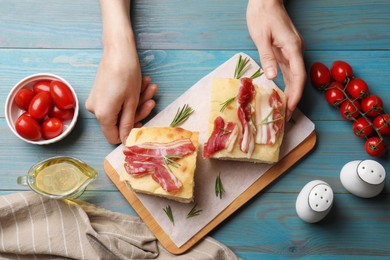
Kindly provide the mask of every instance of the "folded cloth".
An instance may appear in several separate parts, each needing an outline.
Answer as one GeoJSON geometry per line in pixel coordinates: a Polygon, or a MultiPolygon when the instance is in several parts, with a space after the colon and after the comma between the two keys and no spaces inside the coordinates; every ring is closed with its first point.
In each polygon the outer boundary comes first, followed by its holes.
{"type": "Polygon", "coordinates": [[[63,258],[72,259],[173,259],[238,259],[231,250],[210,237],[204,239],[185,254],[177,256],[171,254],[164,249],[144,223],[138,217],[112,212],[92,204],[80,201],[48,199],[29,191],[0,196],[0,258],[15,259],[59,259],[63,258]]]}

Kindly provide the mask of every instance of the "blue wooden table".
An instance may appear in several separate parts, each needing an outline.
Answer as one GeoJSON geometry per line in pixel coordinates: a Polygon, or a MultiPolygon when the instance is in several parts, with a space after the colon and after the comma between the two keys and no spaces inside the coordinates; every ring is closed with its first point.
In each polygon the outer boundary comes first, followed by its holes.
{"type": "MultiPolygon", "coordinates": [[[[327,105],[323,95],[308,83],[299,107],[315,124],[318,137],[317,145],[312,151],[263,192],[259,194],[209,234],[231,248],[236,254],[244,259],[258,259],[262,257],[357,257],[390,256],[390,176],[387,178],[384,192],[374,199],[362,199],[349,194],[342,186],[339,180],[339,171],[348,161],[368,158],[364,150],[364,142],[353,135],[350,122],[342,120],[337,110],[327,105]],[[298,193],[305,184],[313,179],[320,179],[329,183],[335,192],[335,204],[329,216],[319,224],[306,224],[297,217],[295,210],[295,201],[298,193]]],[[[78,95],[81,106],[79,120],[75,129],[68,138],[56,144],[45,146],[34,146],[20,140],[8,129],[2,108],[0,113],[0,194],[7,194],[27,189],[16,184],[17,176],[25,174],[31,165],[45,158],[57,155],[71,155],[86,161],[98,170],[100,174],[98,178],[83,195],[81,199],[126,214],[136,214],[105,174],[103,170],[103,158],[116,147],[107,144],[96,120],[83,106],[93,82],[102,52],[100,9],[96,0],[77,1],[73,0],[10,1],[0,0],[0,107],[4,107],[6,97],[12,86],[25,76],[35,73],[48,72],[62,76],[72,84],[78,95]]],[[[201,78],[239,51],[243,51],[259,61],[258,53],[248,34],[245,17],[246,0],[190,1],[173,0],[157,1],[144,0],[132,2],[132,17],[143,74],[150,75],[160,88],[156,98],[158,105],[153,113],[158,113],[201,78]]],[[[380,95],[385,103],[385,110],[390,112],[390,4],[388,0],[328,0],[324,1],[292,0],[285,4],[293,20],[306,42],[305,62],[308,70],[313,62],[320,61],[329,66],[335,60],[341,59],[350,63],[356,74],[367,82],[372,93],[380,95]]],[[[379,160],[390,174],[390,152],[379,160]]],[[[275,82],[284,89],[283,80],[279,75],[275,82]]]]}

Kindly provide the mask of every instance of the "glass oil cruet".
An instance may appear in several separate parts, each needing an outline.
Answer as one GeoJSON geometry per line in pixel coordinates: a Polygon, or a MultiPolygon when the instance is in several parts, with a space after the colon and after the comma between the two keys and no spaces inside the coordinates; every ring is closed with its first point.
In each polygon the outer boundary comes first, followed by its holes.
{"type": "Polygon", "coordinates": [[[26,185],[30,187],[30,189],[41,195],[51,198],[59,199],[64,198],[76,198],[80,196],[91,182],[96,179],[98,173],[96,170],[84,162],[74,157],[62,156],[58,156],[56,157],[48,158],[32,166],[26,176],[19,176],[17,179],[17,183],[21,185],[26,185]]]}

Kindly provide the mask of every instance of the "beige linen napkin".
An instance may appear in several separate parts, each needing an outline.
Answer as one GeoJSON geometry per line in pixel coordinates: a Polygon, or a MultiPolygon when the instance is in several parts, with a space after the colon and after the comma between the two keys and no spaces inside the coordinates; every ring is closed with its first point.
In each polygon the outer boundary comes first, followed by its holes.
{"type": "Polygon", "coordinates": [[[138,217],[112,212],[88,203],[79,201],[47,199],[29,191],[0,196],[0,258],[15,259],[57,259],[61,258],[80,259],[205,259],[238,259],[230,249],[211,238],[207,237],[185,254],[178,256],[172,255],[161,246],[147,227],[138,217]]]}

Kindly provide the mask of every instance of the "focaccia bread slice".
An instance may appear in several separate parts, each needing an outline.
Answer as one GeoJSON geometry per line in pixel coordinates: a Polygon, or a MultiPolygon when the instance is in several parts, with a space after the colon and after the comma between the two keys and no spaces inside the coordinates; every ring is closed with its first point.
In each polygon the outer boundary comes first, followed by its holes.
{"type": "Polygon", "coordinates": [[[161,127],[159,128],[134,128],[129,135],[126,142],[126,148],[124,149],[125,159],[120,176],[122,181],[126,181],[134,191],[162,197],[186,203],[193,201],[194,183],[194,175],[196,167],[196,163],[199,133],[190,131],[180,128],[161,127]]]}
{"type": "Polygon", "coordinates": [[[284,134],[285,108],[286,101],[284,93],[278,88],[264,88],[254,85],[250,78],[237,79],[229,78],[215,78],[212,83],[210,111],[208,125],[209,140],[204,144],[203,157],[210,158],[256,162],[273,163],[278,161],[280,149],[284,134]]]}

